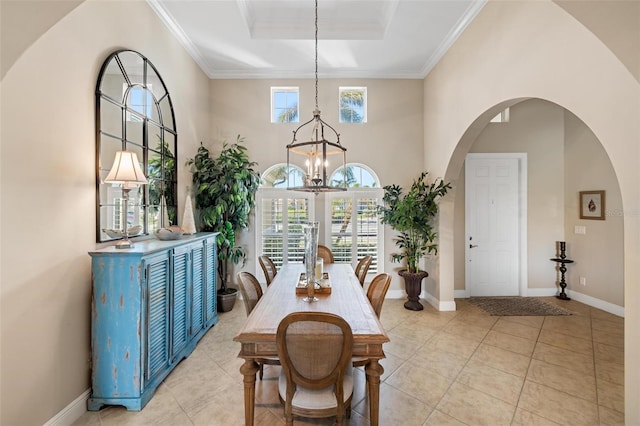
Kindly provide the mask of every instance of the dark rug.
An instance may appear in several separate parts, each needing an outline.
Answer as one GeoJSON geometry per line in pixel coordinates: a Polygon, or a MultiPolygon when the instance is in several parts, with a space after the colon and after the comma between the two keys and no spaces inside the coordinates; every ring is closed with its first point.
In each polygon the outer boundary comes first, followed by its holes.
{"type": "Polygon", "coordinates": [[[477,306],[493,316],[544,316],[571,315],[571,312],[555,305],[534,297],[470,297],[469,303],[477,306]]]}

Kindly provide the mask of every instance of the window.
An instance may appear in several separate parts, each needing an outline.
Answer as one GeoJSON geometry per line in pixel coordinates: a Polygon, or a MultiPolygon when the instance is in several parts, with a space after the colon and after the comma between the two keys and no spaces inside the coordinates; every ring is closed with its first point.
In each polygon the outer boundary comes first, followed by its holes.
{"type": "Polygon", "coordinates": [[[490,122],[495,123],[508,123],[510,118],[510,110],[511,109],[507,108],[506,109],[497,114],[494,118],[490,120],[490,122]]]}
{"type": "Polygon", "coordinates": [[[339,109],[340,123],[367,123],[367,87],[339,87],[339,109]]]}
{"type": "MultiPolygon", "coordinates": [[[[334,255],[336,263],[350,263],[355,267],[359,259],[369,254],[374,258],[368,273],[375,274],[379,271],[379,262],[383,257],[383,227],[380,223],[377,214],[377,205],[382,203],[383,191],[375,174],[364,165],[348,164],[346,168],[347,192],[337,193],[327,193],[325,222],[332,225],[325,229],[325,241],[330,241],[330,247],[334,255]]],[[[343,182],[346,174],[340,169],[332,175],[332,182],[343,182]]]]}
{"type": "Polygon", "coordinates": [[[271,123],[286,123],[299,122],[299,87],[271,87],[271,123]]]}
{"type": "MultiPolygon", "coordinates": [[[[374,258],[368,273],[375,274],[379,271],[379,259],[383,259],[383,227],[379,222],[377,214],[377,205],[382,203],[383,191],[375,174],[364,165],[348,164],[345,173],[341,168],[334,172],[331,178],[331,182],[347,180],[349,189],[345,192],[324,193],[325,199],[316,207],[324,209],[324,220],[321,224],[322,240],[331,247],[336,263],[351,263],[354,269],[359,259],[369,254],[374,258]]],[[[302,224],[315,220],[314,216],[316,196],[312,193],[287,191],[287,179],[301,180],[304,174],[300,168],[293,166],[287,171],[286,164],[277,164],[266,170],[262,176],[262,185],[257,195],[256,207],[257,217],[257,255],[268,255],[279,268],[284,263],[302,262],[304,253],[304,235],[302,229],[302,224]]]]}

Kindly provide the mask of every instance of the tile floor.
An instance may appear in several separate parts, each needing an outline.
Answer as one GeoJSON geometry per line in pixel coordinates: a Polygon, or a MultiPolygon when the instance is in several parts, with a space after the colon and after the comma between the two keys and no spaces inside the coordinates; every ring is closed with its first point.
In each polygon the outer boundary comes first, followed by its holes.
{"type": "MultiPolygon", "coordinates": [[[[542,317],[492,317],[461,299],[456,312],[439,312],[426,304],[424,311],[414,312],[403,309],[403,300],[387,299],[380,318],[391,340],[385,347],[387,358],[382,361],[385,371],[381,385],[380,425],[492,425],[624,425],[624,376],[623,335],[624,319],[574,301],[562,301],[551,297],[543,299],[570,309],[575,315],[542,317]]],[[[231,340],[246,318],[243,302],[239,301],[231,312],[221,314],[219,323],[210,330],[190,357],[182,362],[166,379],[147,406],[141,412],[129,412],[121,407],[106,407],[98,412],[87,412],[74,425],[243,425],[243,386],[239,368],[243,361],[237,358],[239,345],[231,340]]],[[[283,411],[277,395],[278,366],[265,366],[264,380],[256,385],[256,425],[267,426],[284,424],[283,411]]],[[[364,373],[358,369],[349,425],[369,425],[364,373]]],[[[333,425],[333,419],[296,419],[295,424],[333,425]]]]}

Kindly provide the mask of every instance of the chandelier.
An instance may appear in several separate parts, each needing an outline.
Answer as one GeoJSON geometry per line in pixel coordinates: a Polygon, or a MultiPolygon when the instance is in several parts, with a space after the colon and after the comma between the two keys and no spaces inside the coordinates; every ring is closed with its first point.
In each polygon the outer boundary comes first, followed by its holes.
{"type": "Polygon", "coordinates": [[[321,119],[321,113],[318,107],[318,0],[315,0],[315,106],[312,119],[299,126],[293,133],[293,141],[287,145],[287,170],[291,171],[291,164],[304,164],[304,175],[302,186],[291,186],[291,178],[287,180],[289,189],[293,190],[318,193],[323,192],[346,191],[346,149],[340,143],[340,136],[334,128],[321,119]],[[336,182],[332,186],[327,173],[330,157],[341,160],[342,176],[342,182],[336,182]],[[297,138],[303,128],[311,129],[311,134],[309,140],[299,142],[297,138]],[[335,141],[330,141],[326,137],[335,138],[335,141]]]}

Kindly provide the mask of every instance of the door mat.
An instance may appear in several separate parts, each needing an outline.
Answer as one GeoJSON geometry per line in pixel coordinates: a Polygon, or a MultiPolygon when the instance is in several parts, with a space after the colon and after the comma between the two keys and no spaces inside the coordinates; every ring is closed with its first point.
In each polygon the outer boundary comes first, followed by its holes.
{"type": "Polygon", "coordinates": [[[546,316],[571,315],[571,312],[555,305],[534,297],[470,297],[468,302],[482,309],[493,316],[546,316]]]}

